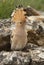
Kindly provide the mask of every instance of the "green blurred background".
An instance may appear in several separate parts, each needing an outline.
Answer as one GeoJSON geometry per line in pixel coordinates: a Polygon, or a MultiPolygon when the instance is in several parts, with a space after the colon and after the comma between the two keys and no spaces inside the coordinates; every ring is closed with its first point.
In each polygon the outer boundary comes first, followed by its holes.
{"type": "Polygon", "coordinates": [[[16,5],[18,5],[22,4],[24,6],[28,6],[29,5],[38,10],[44,11],[44,0],[0,0],[0,18],[9,18],[10,17],[12,12],[15,8],[16,5]]]}

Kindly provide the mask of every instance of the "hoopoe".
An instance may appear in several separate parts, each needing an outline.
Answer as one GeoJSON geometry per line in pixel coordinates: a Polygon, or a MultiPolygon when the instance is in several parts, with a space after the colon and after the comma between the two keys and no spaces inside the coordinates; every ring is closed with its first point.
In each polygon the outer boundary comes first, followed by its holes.
{"type": "Polygon", "coordinates": [[[15,13],[12,14],[12,20],[15,24],[15,30],[13,30],[11,36],[12,34],[11,43],[11,49],[14,50],[21,50],[26,46],[27,42],[27,34],[25,24],[26,26],[26,14],[25,16],[26,12],[22,9],[24,8],[17,8],[15,12],[15,13]]]}

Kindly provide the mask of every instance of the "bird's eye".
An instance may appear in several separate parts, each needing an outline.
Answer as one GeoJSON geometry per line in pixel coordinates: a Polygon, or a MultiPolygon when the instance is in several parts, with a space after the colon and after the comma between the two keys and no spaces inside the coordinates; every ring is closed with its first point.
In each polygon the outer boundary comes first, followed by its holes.
{"type": "Polygon", "coordinates": [[[26,9],[23,10],[26,11],[26,9]]]}
{"type": "Polygon", "coordinates": [[[22,24],[22,22],[19,23],[22,24]]]}

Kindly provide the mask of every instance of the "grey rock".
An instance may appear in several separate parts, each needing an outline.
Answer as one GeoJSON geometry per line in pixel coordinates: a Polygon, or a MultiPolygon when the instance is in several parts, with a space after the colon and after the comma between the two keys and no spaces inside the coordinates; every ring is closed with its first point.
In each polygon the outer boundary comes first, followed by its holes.
{"type": "MultiPolygon", "coordinates": [[[[7,49],[6,46],[9,48],[10,46],[10,41],[11,31],[15,29],[15,24],[13,23],[11,23],[11,18],[7,19],[0,19],[0,50],[3,49],[4,50],[5,49],[6,50],[7,49]]],[[[29,23],[27,25],[27,29],[28,33],[27,31],[28,35],[27,38],[28,36],[28,42],[31,43],[39,45],[44,45],[44,24],[43,26],[44,23],[43,23],[39,25],[38,26],[38,22],[36,26],[38,27],[37,29],[35,26],[33,30],[33,24],[35,25],[33,22],[32,26],[30,26],[28,25],[29,23]],[[30,30],[30,28],[31,28],[31,29],[30,30]],[[36,30],[35,29],[36,28],[36,30]]],[[[31,23],[30,22],[30,24],[31,24],[31,23]]]]}
{"type": "Polygon", "coordinates": [[[2,57],[0,57],[0,60],[3,60],[1,61],[0,62],[0,65],[15,65],[13,64],[18,65],[26,65],[24,64],[29,65],[30,61],[30,54],[25,52],[26,53],[19,51],[14,51],[12,52],[1,52],[0,55],[2,55],[2,57]]]}
{"type": "MultiPolygon", "coordinates": [[[[43,65],[44,65],[44,47],[42,46],[43,47],[39,46],[41,47],[34,45],[36,44],[31,44],[31,42],[28,48],[27,47],[28,52],[24,51],[26,52],[22,51],[7,51],[9,52],[5,51],[1,51],[0,54],[0,65],[40,65],[38,64],[43,65]]],[[[25,50],[26,50],[26,49],[25,48],[25,50]]]]}

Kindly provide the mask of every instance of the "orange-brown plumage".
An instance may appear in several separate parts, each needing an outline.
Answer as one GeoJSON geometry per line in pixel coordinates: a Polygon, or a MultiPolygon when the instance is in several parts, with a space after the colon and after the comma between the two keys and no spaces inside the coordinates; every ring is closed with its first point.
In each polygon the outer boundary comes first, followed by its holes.
{"type": "Polygon", "coordinates": [[[25,17],[26,12],[22,10],[24,9],[22,8],[18,9],[17,9],[12,18],[12,21],[17,22],[25,22],[26,20],[26,15],[25,17]]]}

